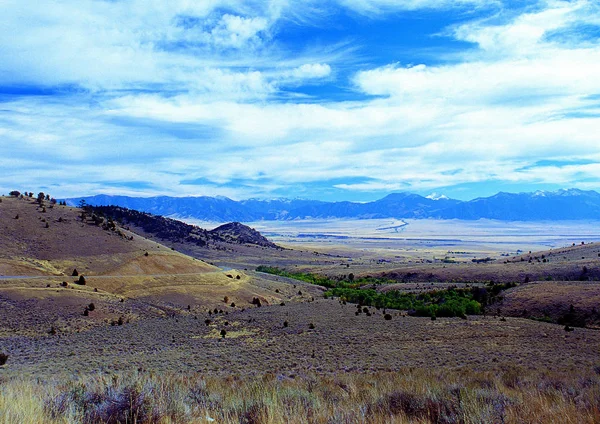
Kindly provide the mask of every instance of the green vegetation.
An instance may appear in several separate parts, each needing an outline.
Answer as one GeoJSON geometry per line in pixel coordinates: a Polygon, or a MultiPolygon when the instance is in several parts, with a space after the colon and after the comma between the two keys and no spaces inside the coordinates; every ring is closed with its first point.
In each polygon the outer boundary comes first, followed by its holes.
{"type": "Polygon", "coordinates": [[[346,276],[335,278],[314,274],[298,272],[289,272],[281,268],[260,265],[256,269],[256,271],[298,280],[317,285],[329,288],[356,288],[367,285],[376,285],[396,283],[397,281],[388,279],[378,278],[370,276],[359,277],[355,277],[353,272],[346,276]]]}
{"type": "Polygon", "coordinates": [[[477,287],[461,289],[455,288],[436,290],[420,294],[407,293],[397,290],[382,292],[375,290],[373,286],[396,282],[393,280],[381,279],[373,277],[355,277],[352,273],[350,278],[337,280],[326,276],[297,272],[289,272],[276,267],[258,266],[257,271],[294,279],[330,288],[324,293],[324,297],[338,297],[343,301],[381,308],[407,310],[412,314],[419,316],[460,317],[481,314],[485,305],[499,293],[506,288],[513,287],[515,283],[499,284],[489,284],[488,289],[481,287],[477,287]]]}
{"type": "Polygon", "coordinates": [[[338,297],[344,301],[382,308],[408,310],[413,314],[419,316],[462,317],[469,315],[481,314],[482,305],[473,299],[471,290],[459,289],[437,290],[421,294],[405,293],[396,290],[383,293],[372,289],[361,289],[335,288],[326,292],[324,295],[338,297]]]}

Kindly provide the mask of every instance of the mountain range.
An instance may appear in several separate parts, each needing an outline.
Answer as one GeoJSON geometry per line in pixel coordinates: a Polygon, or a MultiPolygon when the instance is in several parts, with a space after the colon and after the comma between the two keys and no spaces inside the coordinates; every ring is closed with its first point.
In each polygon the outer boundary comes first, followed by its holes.
{"type": "Polygon", "coordinates": [[[395,218],[424,219],[460,219],[467,220],[490,219],[513,221],[560,220],[591,220],[600,219],[600,194],[595,191],[585,191],[577,189],[563,189],[556,191],[540,191],[529,193],[511,193],[501,192],[492,196],[463,201],[448,198],[444,196],[426,197],[410,193],[394,193],[376,201],[361,203],[344,201],[335,202],[295,199],[280,199],[264,200],[252,199],[237,201],[224,197],[136,197],[105,195],[65,199],[69,205],[76,206],[82,201],[89,205],[96,206],[113,205],[163,216],[221,222],[237,221],[248,222],[263,220],[323,219],[334,218],[358,219],[395,218]]]}

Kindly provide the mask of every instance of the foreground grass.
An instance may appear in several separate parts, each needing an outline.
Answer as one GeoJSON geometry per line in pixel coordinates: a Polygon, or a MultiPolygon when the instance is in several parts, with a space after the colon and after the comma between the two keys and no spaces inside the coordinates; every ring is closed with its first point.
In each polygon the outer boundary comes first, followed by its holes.
{"type": "Polygon", "coordinates": [[[151,373],[107,376],[101,375],[78,378],[72,381],[29,381],[16,379],[0,382],[0,423],[186,423],[191,422],[240,423],[468,423],[600,423],[600,378],[594,370],[557,374],[510,369],[499,373],[475,373],[464,371],[407,370],[401,373],[363,374],[344,374],[336,376],[274,376],[217,379],[200,375],[155,375],[151,373]]]}

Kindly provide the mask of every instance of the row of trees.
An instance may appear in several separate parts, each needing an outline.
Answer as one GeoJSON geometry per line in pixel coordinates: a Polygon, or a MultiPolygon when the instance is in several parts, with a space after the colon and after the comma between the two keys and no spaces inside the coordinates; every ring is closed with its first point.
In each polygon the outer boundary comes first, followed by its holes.
{"type": "MultiPolygon", "coordinates": [[[[36,199],[37,203],[42,205],[44,201],[48,201],[53,205],[57,203],[57,201],[55,198],[51,198],[49,194],[45,194],[44,192],[39,192],[36,199]]],[[[14,190],[9,193],[10,196],[20,198],[34,198],[34,192],[26,192],[22,193],[18,190],[14,190]]],[[[59,204],[66,206],[66,201],[60,201],[59,204]]]]}

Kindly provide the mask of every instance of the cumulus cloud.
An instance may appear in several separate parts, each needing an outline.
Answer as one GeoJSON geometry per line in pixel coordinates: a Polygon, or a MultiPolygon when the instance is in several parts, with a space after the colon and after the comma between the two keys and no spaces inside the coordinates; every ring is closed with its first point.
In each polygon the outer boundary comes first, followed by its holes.
{"type": "Polygon", "coordinates": [[[214,44],[229,47],[241,48],[251,43],[259,43],[259,33],[268,28],[268,21],[263,17],[249,18],[225,14],[217,26],[211,30],[211,34],[214,44]]]}
{"type": "Polygon", "coordinates": [[[323,64],[318,63],[314,64],[304,64],[296,68],[291,70],[289,73],[290,76],[300,79],[311,78],[323,78],[329,76],[331,73],[331,67],[327,64],[323,64]]]}

